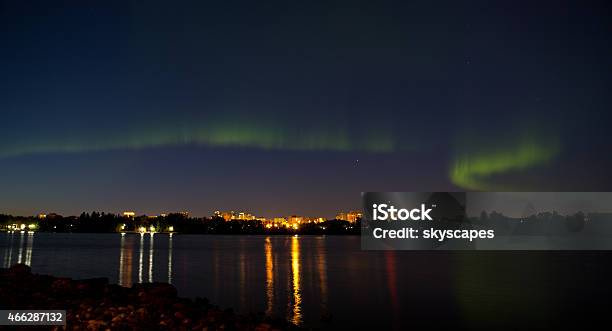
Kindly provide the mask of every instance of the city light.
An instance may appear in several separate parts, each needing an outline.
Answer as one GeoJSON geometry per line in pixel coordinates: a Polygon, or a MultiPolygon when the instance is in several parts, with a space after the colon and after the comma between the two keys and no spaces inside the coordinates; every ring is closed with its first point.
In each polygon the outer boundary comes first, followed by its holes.
{"type": "MultiPolygon", "coordinates": [[[[304,231],[310,233],[314,231],[326,230],[326,222],[335,220],[351,223],[343,225],[343,229],[353,229],[355,224],[361,217],[361,212],[353,211],[338,213],[335,218],[316,217],[297,215],[266,217],[256,216],[248,212],[231,212],[215,211],[212,217],[195,217],[190,220],[199,222],[203,225],[210,221],[220,220],[230,222],[239,222],[241,231],[255,232],[260,230],[269,231],[288,231],[295,232],[304,231]]],[[[96,213],[91,215],[84,213],[79,217],[70,216],[66,217],[52,213],[47,215],[44,222],[38,214],[34,216],[29,220],[21,220],[17,223],[9,223],[0,227],[3,231],[33,231],[53,229],[61,229],[56,224],[48,224],[48,220],[60,220],[64,224],[60,227],[69,231],[78,227],[80,230],[89,228],[94,224],[86,222],[96,213]]],[[[108,214],[116,219],[114,231],[118,233],[167,233],[176,232],[174,227],[176,219],[170,219],[168,223],[162,224],[152,221],[160,216],[151,217],[145,214],[137,216],[135,212],[127,211],[118,214],[108,214]]],[[[184,219],[188,212],[170,214],[184,219]]],[[[209,227],[225,226],[212,223],[209,227]]]]}
{"type": "Polygon", "coordinates": [[[135,215],[136,215],[134,211],[124,211],[123,214],[124,217],[131,218],[135,217],[135,215]]]}

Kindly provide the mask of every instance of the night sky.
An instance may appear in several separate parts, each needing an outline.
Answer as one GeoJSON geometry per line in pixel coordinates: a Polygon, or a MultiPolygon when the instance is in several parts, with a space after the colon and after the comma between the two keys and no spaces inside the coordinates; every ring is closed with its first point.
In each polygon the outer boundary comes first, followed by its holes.
{"type": "Polygon", "coordinates": [[[201,1],[190,3],[105,1],[98,4],[14,1],[0,3],[0,213],[27,215],[55,212],[66,215],[95,210],[118,213],[126,209],[148,214],[186,210],[197,216],[209,215],[215,210],[245,210],[264,216],[296,214],[330,217],[338,211],[359,208],[361,191],[432,191],[455,190],[516,191],[612,191],[611,119],[612,45],[611,6],[605,2],[484,1],[362,2],[353,0],[344,2],[320,1],[201,1]]]}

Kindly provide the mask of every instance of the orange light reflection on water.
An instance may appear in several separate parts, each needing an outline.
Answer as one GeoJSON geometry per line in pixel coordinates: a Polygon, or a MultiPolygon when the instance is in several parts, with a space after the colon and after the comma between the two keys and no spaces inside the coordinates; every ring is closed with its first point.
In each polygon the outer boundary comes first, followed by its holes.
{"type": "Polygon", "coordinates": [[[300,240],[298,236],[293,236],[291,243],[291,267],[292,273],[293,295],[293,305],[291,322],[297,325],[302,325],[302,303],[301,286],[300,282],[301,282],[300,274],[301,270],[300,251],[300,240]]]}
{"type": "Polygon", "coordinates": [[[272,246],[271,240],[268,236],[265,241],[265,247],[266,269],[266,288],[267,304],[266,313],[268,316],[272,315],[274,306],[274,268],[272,246]]]}

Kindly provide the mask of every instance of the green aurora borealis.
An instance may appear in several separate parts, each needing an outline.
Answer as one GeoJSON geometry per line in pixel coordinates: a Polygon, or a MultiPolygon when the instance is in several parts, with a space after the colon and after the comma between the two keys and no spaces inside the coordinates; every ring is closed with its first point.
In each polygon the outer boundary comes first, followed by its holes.
{"type": "Polygon", "coordinates": [[[198,145],[212,147],[240,147],[267,150],[311,151],[362,151],[376,153],[390,152],[397,149],[404,150],[413,149],[406,144],[396,147],[393,137],[387,132],[365,131],[354,137],[345,129],[322,126],[308,129],[299,129],[288,127],[277,127],[259,122],[239,122],[230,124],[200,125],[183,124],[172,126],[151,126],[144,128],[140,126],[133,129],[124,129],[107,132],[96,131],[90,132],[76,132],[38,136],[14,141],[0,145],[0,157],[11,157],[43,153],[72,153],[114,150],[135,150],[158,147],[188,145],[198,145]]]}
{"type": "MultiPolygon", "coordinates": [[[[147,129],[140,126],[133,129],[112,130],[113,132],[93,132],[42,136],[12,144],[5,142],[0,149],[0,157],[5,158],[37,154],[64,153],[79,153],[114,150],[140,150],[160,147],[190,145],[217,148],[242,148],[275,151],[311,151],[389,153],[401,152],[406,153],[419,153],[419,147],[414,143],[402,143],[400,138],[389,130],[363,130],[357,134],[339,126],[322,125],[308,129],[303,128],[299,129],[272,123],[250,121],[234,122],[226,121],[208,125],[183,123],[173,126],[150,125],[147,129]]],[[[531,134],[524,134],[518,137],[501,141],[490,138],[488,145],[474,141],[456,146],[454,157],[449,165],[449,180],[460,188],[471,190],[509,190],[513,188],[497,184],[494,177],[543,165],[553,160],[560,150],[559,140],[531,134]]]]}
{"type": "Polygon", "coordinates": [[[449,176],[452,182],[459,187],[470,190],[513,190],[517,187],[497,184],[493,177],[524,170],[534,167],[544,165],[554,159],[560,153],[560,145],[559,140],[531,135],[524,135],[511,141],[499,142],[494,148],[473,148],[478,145],[471,145],[471,149],[465,147],[463,152],[457,154],[450,167],[449,176]]]}

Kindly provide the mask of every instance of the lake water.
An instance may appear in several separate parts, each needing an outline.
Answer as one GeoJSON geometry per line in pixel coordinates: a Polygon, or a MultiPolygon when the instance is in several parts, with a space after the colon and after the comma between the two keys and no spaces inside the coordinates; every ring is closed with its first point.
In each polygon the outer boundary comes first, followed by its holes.
{"type": "Polygon", "coordinates": [[[612,274],[610,263],[612,254],[605,252],[371,252],[360,250],[360,239],[356,236],[240,236],[165,234],[74,234],[18,232],[0,234],[0,252],[4,267],[20,262],[32,265],[33,272],[75,278],[108,277],[110,281],[126,286],[139,282],[169,282],[176,286],[181,296],[204,297],[222,307],[230,307],[240,313],[261,312],[285,318],[299,325],[329,329],[338,327],[404,329],[416,326],[474,326],[487,327],[512,326],[533,328],[550,326],[561,318],[586,311],[596,313],[600,307],[599,302],[608,301],[611,294],[610,278],[612,274]],[[321,316],[331,316],[331,322],[322,322],[321,316]]]}

